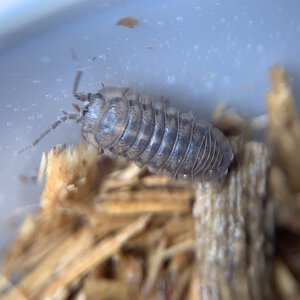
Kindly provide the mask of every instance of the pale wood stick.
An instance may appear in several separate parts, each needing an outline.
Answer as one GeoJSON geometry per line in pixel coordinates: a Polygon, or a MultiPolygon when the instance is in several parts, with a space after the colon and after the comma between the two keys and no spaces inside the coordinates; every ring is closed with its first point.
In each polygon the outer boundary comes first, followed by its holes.
{"type": "Polygon", "coordinates": [[[270,287],[270,269],[267,258],[270,253],[270,245],[268,239],[272,236],[273,220],[273,203],[266,199],[267,187],[267,178],[269,166],[269,155],[267,149],[260,143],[250,142],[245,145],[237,145],[236,157],[237,163],[223,183],[198,183],[196,201],[194,209],[196,240],[196,249],[200,299],[244,299],[272,299],[270,287]]]}

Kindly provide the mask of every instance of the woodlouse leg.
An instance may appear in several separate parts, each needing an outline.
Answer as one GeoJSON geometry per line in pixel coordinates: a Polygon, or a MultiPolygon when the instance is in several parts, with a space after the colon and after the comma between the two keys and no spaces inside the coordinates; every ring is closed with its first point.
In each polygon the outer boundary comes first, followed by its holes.
{"type": "Polygon", "coordinates": [[[73,92],[72,90],[73,95],[76,99],[80,101],[84,101],[88,100],[88,93],[82,92],[78,92],[78,89],[79,85],[83,72],[82,70],[78,70],[77,74],[76,74],[73,87],[73,92]]]}
{"type": "Polygon", "coordinates": [[[18,151],[17,154],[20,154],[25,151],[33,147],[41,141],[47,134],[53,130],[62,123],[69,119],[77,120],[80,115],[77,113],[68,113],[64,111],[63,110],[63,115],[59,117],[57,121],[52,124],[35,140],[29,145],[18,151]]]}

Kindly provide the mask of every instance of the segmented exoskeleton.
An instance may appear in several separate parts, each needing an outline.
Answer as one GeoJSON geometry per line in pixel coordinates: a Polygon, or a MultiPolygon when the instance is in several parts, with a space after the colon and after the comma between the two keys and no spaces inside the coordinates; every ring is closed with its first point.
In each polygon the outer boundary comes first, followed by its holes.
{"type": "Polygon", "coordinates": [[[228,168],[233,158],[233,154],[229,142],[222,132],[206,121],[195,119],[191,113],[179,114],[177,109],[171,108],[165,109],[163,102],[154,103],[147,97],[142,96],[131,88],[111,86],[104,86],[97,94],[87,94],[87,104],[80,119],[81,133],[87,142],[100,149],[105,149],[114,155],[123,157],[129,161],[133,161],[140,167],[146,166],[151,172],[164,174],[172,177],[198,180],[209,180],[223,176],[228,172],[228,168]]]}
{"type": "MultiPolygon", "coordinates": [[[[206,121],[197,119],[190,113],[179,114],[178,110],[173,108],[165,108],[162,102],[152,103],[149,97],[145,97],[128,87],[104,86],[96,93],[78,93],[77,89],[81,73],[80,71],[76,76],[73,93],[77,99],[85,102],[80,114],[63,114],[60,123],[68,119],[76,119],[81,126],[81,134],[86,141],[100,150],[115,156],[120,156],[129,161],[133,161],[140,167],[146,166],[151,172],[159,173],[178,178],[197,180],[212,180],[225,175],[233,158],[233,153],[228,140],[221,131],[206,121]]],[[[36,144],[40,139],[39,138],[32,145],[36,144]]]]}

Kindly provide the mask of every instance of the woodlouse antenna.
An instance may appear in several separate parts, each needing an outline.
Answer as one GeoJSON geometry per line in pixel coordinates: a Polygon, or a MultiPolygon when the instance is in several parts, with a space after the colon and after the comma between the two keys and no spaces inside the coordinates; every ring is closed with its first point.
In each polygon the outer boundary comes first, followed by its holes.
{"type": "Polygon", "coordinates": [[[78,92],[78,89],[79,85],[83,72],[82,70],[78,70],[78,71],[75,77],[73,88],[73,95],[76,99],[80,101],[84,101],[88,100],[88,93],[82,92],[78,92]]]}
{"type": "Polygon", "coordinates": [[[83,72],[81,69],[76,52],[72,47],[70,50],[72,59],[73,61],[77,62],[78,66],[77,68],[78,70],[75,77],[72,91],[73,95],[76,99],[80,101],[84,101],[88,100],[88,93],[82,92],[78,92],[78,89],[79,85],[83,72]]]}
{"type": "Polygon", "coordinates": [[[62,123],[69,119],[76,120],[77,120],[80,115],[79,113],[70,113],[63,111],[63,115],[59,117],[57,121],[52,124],[35,140],[29,145],[22,149],[17,152],[17,154],[20,154],[29,149],[33,147],[41,141],[47,134],[53,130],[62,123]]]}

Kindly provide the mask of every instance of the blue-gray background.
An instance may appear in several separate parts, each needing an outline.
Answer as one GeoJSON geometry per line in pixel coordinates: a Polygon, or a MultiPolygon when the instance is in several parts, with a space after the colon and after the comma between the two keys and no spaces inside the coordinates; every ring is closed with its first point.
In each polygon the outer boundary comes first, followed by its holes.
{"type": "Polygon", "coordinates": [[[295,90],[300,81],[299,51],[300,47],[300,0],[266,0],[262,1],[230,0],[219,1],[207,0],[98,1],[67,0],[64,7],[54,7],[56,1],[28,1],[8,6],[9,1],[4,1],[0,9],[0,94],[1,98],[0,115],[0,208],[0,247],[5,244],[12,229],[11,221],[24,216],[33,209],[30,205],[38,203],[41,187],[20,182],[19,175],[36,176],[42,152],[59,143],[77,143],[80,138],[79,126],[71,122],[63,125],[43,139],[35,148],[16,157],[15,152],[31,142],[60,115],[61,109],[70,110],[73,99],[71,93],[73,81],[78,63],[71,59],[70,49],[74,49],[85,74],[80,86],[83,91],[97,91],[100,81],[108,84],[129,85],[158,97],[163,96],[170,97],[170,102],[184,111],[192,110],[200,117],[208,118],[215,106],[223,101],[245,116],[259,115],[265,112],[264,98],[269,85],[267,72],[270,65],[281,63],[288,67],[295,90]],[[141,23],[133,29],[115,25],[118,19],[126,16],[136,17],[141,23]]]}

